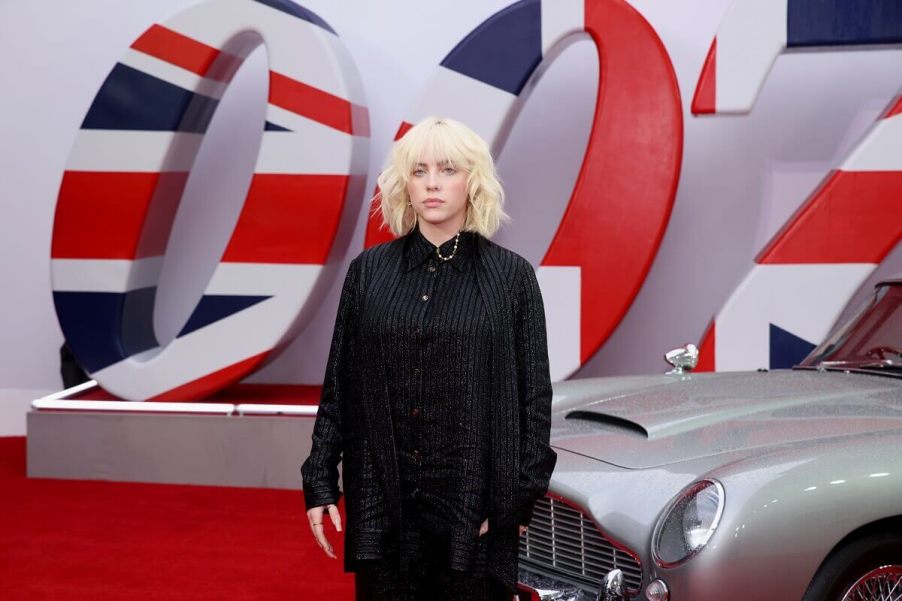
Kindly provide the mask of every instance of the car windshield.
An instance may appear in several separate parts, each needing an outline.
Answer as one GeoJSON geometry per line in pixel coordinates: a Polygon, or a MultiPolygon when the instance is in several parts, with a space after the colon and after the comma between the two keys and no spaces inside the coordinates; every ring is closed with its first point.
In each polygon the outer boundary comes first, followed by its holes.
{"type": "Polygon", "coordinates": [[[858,368],[871,370],[880,369],[897,373],[902,372],[902,283],[879,285],[876,290],[864,303],[851,319],[838,326],[821,345],[814,349],[798,367],[850,369],[858,368]]]}

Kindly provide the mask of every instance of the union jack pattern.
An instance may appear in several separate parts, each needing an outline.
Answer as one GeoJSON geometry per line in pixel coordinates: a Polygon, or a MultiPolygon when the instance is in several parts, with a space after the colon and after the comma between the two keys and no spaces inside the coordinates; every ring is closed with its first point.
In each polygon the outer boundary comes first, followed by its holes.
{"type": "Polygon", "coordinates": [[[365,177],[369,117],[358,75],[336,33],[317,15],[287,0],[227,0],[199,4],[144,32],[112,69],[90,107],[72,149],[59,192],[52,242],[52,271],[55,308],[66,339],[85,369],[108,391],[127,400],[186,400],[200,397],[237,380],[260,364],[298,328],[301,310],[324,271],[347,200],[360,201],[350,182],[365,177]],[[172,222],[195,157],[220,98],[238,67],[261,38],[268,54],[269,84],[265,126],[250,187],[233,233],[200,302],[174,341],[162,348],[154,335],[152,319],[157,284],[172,222]],[[248,30],[260,36],[249,41],[248,30]]]}
{"type": "MultiPolygon", "coordinates": [[[[673,204],[680,170],[683,132],[679,90],[667,52],[654,30],[642,16],[622,0],[520,0],[488,18],[454,47],[438,66],[423,95],[397,130],[396,140],[421,119],[431,115],[450,116],[468,125],[489,142],[496,157],[503,147],[516,117],[529,96],[536,73],[544,62],[553,60],[575,34],[590,34],[600,55],[599,93],[588,147],[564,217],[537,271],[546,306],[552,379],[567,378],[596,352],[622,318],[638,292],[660,244],[673,204]]],[[[378,229],[380,221],[373,217],[368,225],[366,245],[387,240],[391,235],[378,229]]]]}
{"type": "MultiPolygon", "coordinates": [[[[793,216],[756,257],[755,265],[716,316],[700,346],[707,368],[721,370],[789,367],[801,360],[825,335],[852,295],[902,238],[902,221],[899,217],[899,199],[902,195],[902,96],[897,96],[847,158],[827,176],[793,216]]],[[[770,0],[766,2],[740,0],[732,4],[713,43],[696,88],[693,113],[748,113],[777,56],[789,47],[840,46],[867,46],[902,42],[902,7],[889,0],[838,2],[815,2],[811,0],[770,0]]]]}

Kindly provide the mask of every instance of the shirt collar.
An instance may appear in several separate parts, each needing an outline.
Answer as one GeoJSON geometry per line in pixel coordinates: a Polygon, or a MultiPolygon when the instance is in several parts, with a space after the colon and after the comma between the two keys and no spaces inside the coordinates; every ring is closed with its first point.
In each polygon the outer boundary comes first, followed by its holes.
{"type": "MultiPolygon", "coordinates": [[[[436,256],[436,247],[421,232],[417,224],[407,237],[406,254],[406,272],[419,266],[430,257],[438,262],[442,261],[436,256]]],[[[453,257],[448,262],[459,271],[463,271],[473,250],[475,232],[461,231],[457,250],[453,257]]],[[[449,256],[454,249],[455,237],[451,238],[440,245],[439,250],[442,256],[449,256]]]]}

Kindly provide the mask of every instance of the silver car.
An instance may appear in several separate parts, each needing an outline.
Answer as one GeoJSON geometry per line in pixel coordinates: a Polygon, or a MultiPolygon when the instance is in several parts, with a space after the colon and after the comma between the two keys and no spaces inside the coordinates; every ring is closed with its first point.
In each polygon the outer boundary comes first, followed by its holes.
{"type": "Polygon", "coordinates": [[[682,349],[670,358],[677,368],[665,375],[574,380],[555,385],[551,442],[559,457],[547,497],[537,505],[532,523],[520,540],[521,598],[566,600],[637,599],[652,601],[902,601],[902,281],[882,282],[854,317],[839,326],[800,365],[791,370],[697,374],[688,373],[698,349],[682,349]]]}

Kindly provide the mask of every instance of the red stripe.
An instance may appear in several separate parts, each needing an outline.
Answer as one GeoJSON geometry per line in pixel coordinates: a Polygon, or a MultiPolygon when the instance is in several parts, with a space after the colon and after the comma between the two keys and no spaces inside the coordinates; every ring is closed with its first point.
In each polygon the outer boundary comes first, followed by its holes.
{"type": "Polygon", "coordinates": [[[884,118],[888,118],[897,115],[902,114],[902,95],[899,95],[895,101],[895,104],[891,105],[890,107],[884,116],[884,118]]]}
{"type": "Polygon", "coordinates": [[[342,175],[305,175],[255,174],[234,232],[222,260],[228,262],[299,263],[321,264],[325,263],[337,232],[350,178],[342,175]]]}
{"type": "Polygon", "coordinates": [[[52,258],[132,259],[163,254],[174,215],[188,176],[186,172],[142,173],[94,172],[65,171],[61,185],[55,215],[51,254],[52,258]]]}
{"type": "Polygon", "coordinates": [[[247,383],[237,383],[213,395],[209,400],[217,402],[227,402],[237,404],[246,403],[316,405],[320,402],[322,385],[255,384],[247,383]]]}
{"type": "Polygon", "coordinates": [[[902,172],[853,172],[833,171],[822,184],[761,252],[756,261],[762,264],[880,263],[902,238],[902,220],[899,212],[902,195],[902,172]]]}
{"type": "MultiPolygon", "coordinates": [[[[383,217],[380,206],[380,197],[381,191],[376,185],[370,207],[370,211],[365,234],[364,248],[368,248],[381,243],[393,240],[394,236],[388,227],[384,225],[383,217]]],[[[406,121],[401,123],[394,138],[396,142],[414,126],[406,121]]]]}
{"type": "Polygon", "coordinates": [[[266,351],[207,375],[202,378],[173,389],[147,400],[154,401],[189,401],[202,399],[238,381],[258,367],[272,351],[266,351]]]}
{"type": "Polygon", "coordinates": [[[676,77],[664,46],[649,23],[627,3],[585,1],[585,28],[594,40],[599,57],[599,93],[586,152],[572,195],[559,227],[541,264],[547,266],[577,266],[581,267],[580,362],[587,361],[616,328],[637,295],[661,243],[671,212],[679,178],[682,155],[682,107],[676,77]]]}
{"type": "Polygon", "coordinates": [[[239,57],[229,54],[160,25],[155,24],[145,31],[131,46],[134,49],[205,77],[220,81],[229,81],[236,68],[243,61],[239,57]]]}
{"type": "Polygon", "coordinates": [[[270,82],[269,103],[349,134],[365,136],[369,135],[368,111],[365,107],[357,106],[346,100],[276,72],[270,71],[270,82]]]}
{"type": "Polygon", "coordinates": [[[707,327],[698,346],[699,352],[699,357],[697,365],[693,371],[698,372],[710,372],[715,371],[716,367],[715,357],[716,345],[715,331],[716,327],[715,322],[712,320],[707,327]]]}
{"type": "Polygon", "coordinates": [[[716,110],[716,47],[717,41],[715,37],[712,43],[707,55],[696,89],[691,108],[692,113],[697,115],[702,114],[713,114],[716,110]]]}
{"type": "Polygon", "coordinates": [[[406,122],[402,122],[395,136],[394,140],[398,140],[406,134],[413,126],[413,125],[405,121],[406,122]]]}

